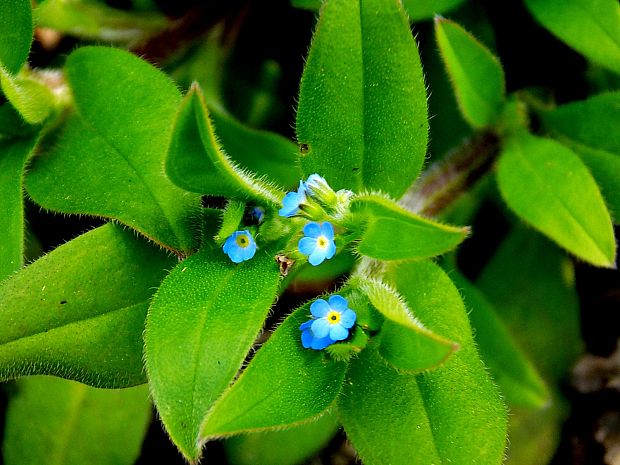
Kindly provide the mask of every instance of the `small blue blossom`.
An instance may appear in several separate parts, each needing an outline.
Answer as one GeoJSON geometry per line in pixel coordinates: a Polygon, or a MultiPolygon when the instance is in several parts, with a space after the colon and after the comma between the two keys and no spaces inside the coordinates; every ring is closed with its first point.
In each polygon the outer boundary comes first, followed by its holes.
{"type": "Polygon", "coordinates": [[[229,257],[232,262],[237,263],[251,259],[255,254],[257,247],[256,243],[250,232],[247,230],[235,232],[227,238],[223,246],[223,250],[229,257]]]}
{"type": "Polygon", "coordinates": [[[308,256],[308,260],[311,265],[316,266],[320,264],[326,259],[330,259],[335,255],[336,249],[334,238],[334,231],[331,223],[327,222],[320,223],[314,222],[309,222],[303,229],[305,237],[299,240],[298,248],[301,253],[308,256]]]}
{"type": "Polygon", "coordinates": [[[338,341],[346,339],[349,334],[349,329],[352,328],[356,320],[356,313],[352,309],[348,308],[348,300],[339,295],[331,295],[329,300],[319,299],[312,303],[310,308],[313,319],[306,322],[300,325],[302,344],[304,348],[311,348],[315,350],[321,350],[338,341]]]}
{"type": "Polygon", "coordinates": [[[285,217],[291,217],[297,214],[300,210],[300,205],[306,201],[306,189],[303,181],[300,181],[299,186],[297,192],[288,192],[284,197],[282,201],[283,207],[279,211],[279,215],[285,217]]]}
{"type": "Polygon", "coordinates": [[[265,214],[265,210],[262,207],[256,206],[252,209],[251,215],[256,219],[259,224],[263,222],[265,214]]]}
{"type": "Polygon", "coordinates": [[[315,198],[320,203],[327,206],[334,207],[338,199],[334,191],[323,177],[315,173],[310,175],[304,184],[306,189],[307,194],[315,198]]]}

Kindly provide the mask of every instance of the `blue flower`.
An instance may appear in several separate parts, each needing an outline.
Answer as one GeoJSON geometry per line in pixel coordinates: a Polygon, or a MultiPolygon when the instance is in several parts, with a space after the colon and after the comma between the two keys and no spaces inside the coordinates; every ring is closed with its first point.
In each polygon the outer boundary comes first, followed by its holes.
{"type": "Polygon", "coordinates": [[[356,320],[356,313],[352,309],[348,308],[348,301],[343,297],[339,295],[331,295],[328,302],[322,299],[318,299],[312,303],[310,308],[313,319],[306,322],[300,325],[302,344],[304,348],[311,348],[315,350],[321,350],[338,341],[346,339],[349,334],[349,329],[352,328],[356,320]]]}
{"type": "Polygon", "coordinates": [[[334,241],[334,231],[331,223],[327,222],[320,223],[314,222],[309,222],[303,229],[305,236],[299,240],[298,248],[301,253],[308,256],[308,262],[314,266],[320,265],[326,259],[331,259],[334,255],[336,251],[336,247],[334,241]]]}
{"type": "Polygon", "coordinates": [[[322,204],[333,207],[335,206],[338,199],[334,191],[323,177],[315,173],[310,175],[304,184],[306,189],[307,194],[317,199],[322,204]]]}
{"type": "Polygon", "coordinates": [[[232,262],[237,263],[251,259],[255,254],[257,247],[253,237],[248,230],[235,232],[227,238],[223,246],[223,251],[228,255],[232,262]]]}
{"type": "Polygon", "coordinates": [[[259,224],[263,222],[265,214],[265,210],[262,207],[256,206],[252,209],[251,213],[252,217],[256,219],[259,224]]]}
{"type": "Polygon", "coordinates": [[[288,192],[284,197],[282,201],[283,206],[279,211],[279,215],[285,217],[291,217],[297,214],[300,210],[300,205],[306,201],[306,189],[303,181],[300,181],[299,186],[297,192],[288,192]]]}

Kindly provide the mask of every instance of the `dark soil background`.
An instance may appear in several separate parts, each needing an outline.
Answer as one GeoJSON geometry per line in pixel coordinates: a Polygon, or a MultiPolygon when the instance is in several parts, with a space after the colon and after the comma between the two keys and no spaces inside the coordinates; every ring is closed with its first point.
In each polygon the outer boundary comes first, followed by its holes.
{"type": "MultiPolygon", "coordinates": [[[[606,359],[614,352],[620,333],[616,315],[620,308],[620,273],[616,270],[601,270],[577,263],[576,280],[581,303],[582,332],[588,353],[599,358],[586,358],[585,378],[591,381],[588,390],[568,376],[562,390],[572,403],[572,414],[563,427],[563,438],[552,464],[603,465],[605,452],[620,445],[620,362],[606,359]]],[[[184,18],[191,12],[202,15],[204,22],[169,37],[170,41],[196,38],[205,32],[205,26],[224,19],[242,24],[231,66],[236,76],[225,89],[227,99],[233,110],[242,104],[238,89],[253,86],[265,60],[275,60],[281,67],[281,78],[277,89],[281,108],[276,118],[270,121],[269,128],[294,139],[294,113],[298,84],[314,25],[314,13],[292,8],[288,0],[207,2],[199,0],[156,0],[163,10],[172,17],[184,18]]],[[[497,51],[506,70],[509,91],[529,86],[553,87],[556,99],[560,102],[582,99],[588,94],[588,85],[584,78],[585,62],[582,58],[533,22],[520,0],[506,0],[499,2],[492,0],[470,1],[491,19],[495,35],[497,51]]],[[[35,205],[27,204],[27,220],[44,253],[99,224],[98,220],[56,215],[43,212],[35,205]]],[[[492,255],[507,230],[507,225],[498,220],[495,212],[482,212],[476,234],[464,244],[458,262],[466,264],[465,273],[474,277],[492,255]]],[[[171,465],[185,463],[168,439],[155,415],[137,464],[165,463],[171,465]]],[[[348,446],[341,432],[321,454],[308,463],[342,465],[356,462],[351,450],[348,446]]],[[[77,45],[75,39],[63,38],[52,55],[36,42],[30,59],[34,66],[48,66],[56,63],[58,53],[67,54],[77,45]]],[[[222,446],[216,442],[207,446],[203,463],[226,464],[222,446]]],[[[424,23],[413,26],[419,41],[433,40],[431,24],[424,23]]],[[[170,42],[161,51],[155,43],[145,54],[162,61],[175,44],[170,42]]],[[[287,295],[279,303],[284,312],[307,295],[287,295]]],[[[6,391],[10,389],[10,382],[5,390],[0,390],[0,411],[6,407],[6,391]]],[[[108,0],[111,5],[122,8],[130,6],[126,0],[108,0]]]]}

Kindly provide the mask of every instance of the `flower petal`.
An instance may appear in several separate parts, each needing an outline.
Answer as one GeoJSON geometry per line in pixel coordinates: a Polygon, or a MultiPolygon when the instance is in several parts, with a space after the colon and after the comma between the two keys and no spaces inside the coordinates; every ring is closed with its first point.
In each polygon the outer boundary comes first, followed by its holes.
{"type": "Polygon", "coordinates": [[[341,313],[348,309],[348,303],[347,299],[337,294],[333,294],[335,295],[330,296],[328,301],[329,305],[332,309],[337,311],[341,313]]]}
{"type": "Polygon", "coordinates": [[[334,237],[334,231],[333,227],[330,222],[326,221],[322,223],[321,228],[321,232],[325,237],[329,239],[333,239],[334,237]]]}
{"type": "Polygon", "coordinates": [[[325,259],[325,250],[321,250],[320,248],[316,248],[310,255],[308,258],[309,263],[314,266],[317,266],[321,264],[325,259]]]}
{"type": "Polygon", "coordinates": [[[352,327],[354,324],[356,320],[356,312],[351,309],[346,309],[342,314],[341,318],[340,323],[343,327],[348,329],[352,327]]]}
{"type": "Polygon", "coordinates": [[[312,334],[312,333],[309,329],[303,331],[301,337],[302,344],[304,348],[310,348],[315,338],[312,334]]]}
{"type": "Polygon", "coordinates": [[[316,222],[310,222],[305,225],[303,229],[304,235],[309,237],[318,238],[321,234],[321,226],[316,222]]]}
{"type": "Polygon", "coordinates": [[[228,253],[229,259],[235,263],[240,263],[244,261],[243,254],[243,250],[238,247],[232,247],[228,253]]]}
{"type": "Polygon", "coordinates": [[[331,259],[335,254],[336,250],[336,246],[333,240],[330,240],[330,241],[325,251],[325,256],[327,259],[331,259]]]}
{"type": "Polygon", "coordinates": [[[322,338],[328,335],[330,331],[330,324],[325,318],[321,318],[314,321],[311,326],[311,330],[315,338],[322,338]]]}
{"type": "Polygon", "coordinates": [[[305,322],[300,325],[299,329],[303,331],[310,328],[310,327],[314,320],[310,320],[305,322]]]}
{"type": "Polygon", "coordinates": [[[345,328],[340,324],[334,324],[336,325],[332,325],[329,331],[329,337],[335,341],[343,340],[347,338],[348,336],[348,330],[345,328]]]}
{"type": "Polygon", "coordinates": [[[317,350],[321,350],[334,343],[335,341],[333,340],[328,336],[321,338],[316,338],[312,341],[311,348],[317,350]]]}
{"type": "Polygon", "coordinates": [[[308,237],[304,237],[298,241],[298,249],[302,254],[306,255],[310,255],[316,249],[316,245],[317,241],[315,238],[308,237]]]}
{"type": "Polygon", "coordinates": [[[321,318],[326,316],[330,310],[330,305],[323,299],[317,299],[311,304],[310,309],[313,316],[317,318],[321,318]]]}

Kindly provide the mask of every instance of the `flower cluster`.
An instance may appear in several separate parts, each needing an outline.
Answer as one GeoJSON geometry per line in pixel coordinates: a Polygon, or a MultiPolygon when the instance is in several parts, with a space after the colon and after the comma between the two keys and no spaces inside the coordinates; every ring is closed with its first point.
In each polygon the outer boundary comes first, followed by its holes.
{"type": "Polygon", "coordinates": [[[321,350],[334,343],[348,338],[350,328],[352,328],[356,320],[356,315],[355,311],[349,308],[347,299],[339,295],[331,295],[327,302],[323,299],[318,299],[312,303],[310,307],[312,319],[300,325],[302,346],[305,348],[310,348],[316,350],[321,350]]]}

